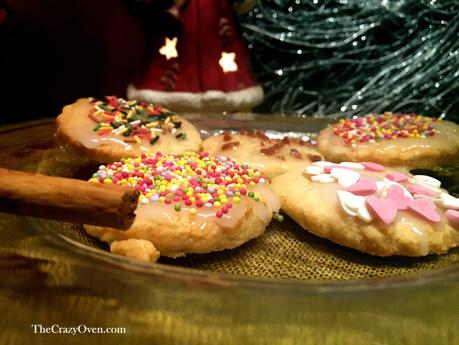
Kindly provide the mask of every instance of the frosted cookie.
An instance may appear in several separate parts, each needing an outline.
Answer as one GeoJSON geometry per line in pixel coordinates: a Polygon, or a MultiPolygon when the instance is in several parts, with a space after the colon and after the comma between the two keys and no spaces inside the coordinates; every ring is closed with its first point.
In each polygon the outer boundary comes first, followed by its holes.
{"type": "Polygon", "coordinates": [[[240,162],[248,163],[261,171],[267,178],[272,178],[296,167],[304,166],[314,161],[322,160],[322,157],[314,147],[316,145],[312,141],[285,137],[278,139],[269,138],[263,131],[243,130],[237,134],[225,133],[207,138],[203,143],[203,150],[209,152],[214,155],[226,155],[235,159],[240,162]]]}
{"type": "Polygon", "coordinates": [[[459,199],[452,196],[442,189],[440,181],[425,175],[412,175],[405,171],[390,169],[372,162],[356,163],[349,162],[337,164],[326,162],[317,162],[303,169],[297,169],[286,173],[273,179],[272,187],[280,198],[283,210],[301,226],[316,235],[348,247],[367,253],[380,256],[400,255],[405,256],[423,256],[432,253],[441,254],[459,245],[459,199]]]}
{"type": "Polygon", "coordinates": [[[454,123],[417,115],[386,112],[381,115],[367,115],[363,117],[354,117],[340,120],[322,131],[318,137],[318,148],[327,160],[335,162],[346,161],[372,161],[388,166],[418,168],[430,168],[437,165],[456,163],[459,159],[459,126],[454,123]]]}
{"type": "Polygon", "coordinates": [[[182,153],[188,151],[199,151],[201,147],[201,141],[199,133],[193,125],[185,119],[166,109],[154,104],[135,101],[129,101],[113,96],[102,99],[80,99],[76,102],[63,108],[63,112],[57,117],[57,136],[64,141],[65,145],[74,149],[91,159],[101,162],[112,162],[125,157],[134,157],[159,151],[174,154],[182,153]]]}
{"type": "Polygon", "coordinates": [[[135,186],[141,193],[134,223],[126,232],[109,228],[85,225],[86,232],[91,235],[111,244],[111,249],[126,256],[140,258],[156,257],[156,249],[164,256],[175,257],[191,253],[205,253],[234,248],[262,234],[270,221],[280,208],[280,202],[270,187],[269,182],[262,177],[259,171],[244,164],[240,165],[230,158],[222,157],[212,157],[205,153],[187,153],[180,156],[166,155],[159,153],[152,156],[144,156],[134,159],[130,158],[105,166],[101,166],[89,181],[96,183],[105,183],[135,186]],[[154,246],[155,250],[141,242],[125,242],[133,239],[147,241],[154,246]]]}

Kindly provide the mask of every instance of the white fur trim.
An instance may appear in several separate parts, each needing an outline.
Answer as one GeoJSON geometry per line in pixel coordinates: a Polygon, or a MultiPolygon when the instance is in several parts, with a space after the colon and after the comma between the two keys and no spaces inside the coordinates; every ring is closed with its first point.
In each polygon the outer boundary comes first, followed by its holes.
{"type": "Polygon", "coordinates": [[[146,89],[137,89],[133,84],[129,84],[127,90],[127,95],[129,99],[134,99],[161,104],[165,107],[175,111],[184,112],[204,111],[205,112],[240,111],[248,111],[255,106],[262,102],[264,96],[263,89],[259,86],[255,86],[232,92],[225,92],[213,90],[201,93],[181,92],[165,92],[146,89]]]}

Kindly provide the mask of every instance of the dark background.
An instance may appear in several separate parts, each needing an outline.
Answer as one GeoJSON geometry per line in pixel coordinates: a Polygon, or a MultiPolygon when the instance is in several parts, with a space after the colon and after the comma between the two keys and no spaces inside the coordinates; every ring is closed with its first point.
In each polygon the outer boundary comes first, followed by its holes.
{"type": "Polygon", "coordinates": [[[124,97],[126,87],[132,76],[141,66],[145,51],[145,30],[137,19],[129,14],[120,0],[38,0],[0,0],[0,8],[6,7],[7,16],[0,28],[0,122],[5,123],[31,119],[41,117],[50,117],[58,115],[63,106],[81,97],[115,94],[124,97]]]}

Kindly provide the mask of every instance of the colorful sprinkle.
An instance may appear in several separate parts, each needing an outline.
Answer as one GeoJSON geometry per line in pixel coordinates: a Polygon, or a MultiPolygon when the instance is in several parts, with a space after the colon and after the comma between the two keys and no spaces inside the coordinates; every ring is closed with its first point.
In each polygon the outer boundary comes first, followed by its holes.
{"type": "Polygon", "coordinates": [[[385,139],[389,140],[397,138],[425,138],[435,135],[437,132],[433,125],[436,119],[414,114],[408,114],[386,112],[380,115],[370,114],[362,117],[354,116],[351,118],[340,119],[338,123],[332,126],[334,134],[342,138],[345,144],[353,144],[369,142],[371,143],[377,140],[385,139]]]}
{"type": "Polygon", "coordinates": [[[422,185],[418,184],[412,184],[407,187],[408,191],[413,194],[418,194],[423,195],[429,197],[436,197],[438,194],[439,193],[422,185]]]}
{"type": "Polygon", "coordinates": [[[348,187],[347,191],[352,193],[356,195],[365,196],[371,195],[377,192],[377,186],[375,180],[374,180],[370,178],[360,177],[358,181],[354,184],[348,187]]]}
{"type": "Polygon", "coordinates": [[[284,220],[284,216],[280,214],[276,214],[274,215],[274,219],[275,219],[279,222],[283,222],[284,220]]]}
{"type": "Polygon", "coordinates": [[[430,221],[434,222],[438,222],[441,220],[441,216],[436,212],[437,208],[434,202],[431,200],[427,198],[418,198],[420,199],[415,199],[410,201],[408,205],[409,209],[410,209],[419,215],[425,218],[430,221]]]}
{"type": "Polygon", "coordinates": [[[123,185],[136,187],[141,193],[139,200],[143,205],[154,202],[170,205],[179,213],[186,206],[191,215],[195,215],[199,208],[215,208],[215,215],[219,218],[228,213],[232,206],[239,203],[242,195],[246,195],[255,201],[259,201],[261,196],[248,189],[265,181],[258,170],[251,168],[246,165],[239,165],[232,159],[225,157],[212,157],[205,153],[200,154],[189,152],[179,156],[161,154],[159,152],[152,156],[143,155],[137,158],[128,158],[112,164],[100,166],[98,170],[89,181],[98,183],[123,185]]]}
{"type": "Polygon", "coordinates": [[[394,221],[397,214],[398,208],[397,204],[393,201],[389,199],[385,199],[379,198],[373,195],[366,197],[366,205],[371,212],[387,225],[391,224],[394,221]]]}
{"type": "Polygon", "coordinates": [[[399,211],[409,212],[432,222],[436,223],[441,221],[440,208],[437,212],[437,205],[447,210],[444,214],[449,216],[450,222],[455,223],[459,217],[459,199],[440,189],[442,182],[428,175],[416,175],[410,176],[397,172],[391,172],[379,175],[382,180],[375,180],[373,175],[369,177],[361,176],[366,170],[380,172],[385,170],[384,166],[370,162],[359,162],[354,169],[347,162],[336,165],[332,163],[321,162],[312,164],[304,170],[305,175],[312,181],[322,183],[332,183],[336,182],[342,187],[346,187],[346,191],[340,188],[336,192],[341,209],[349,216],[359,218],[367,223],[371,222],[374,215],[388,226],[394,222],[399,211]]]}
{"type": "MultiPolygon", "coordinates": [[[[115,96],[107,96],[103,99],[90,99],[93,106],[88,115],[95,123],[93,130],[100,136],[111,134],[122,136],[125,142],[134,143],[139,143],[143,140],[148,141],[153,146],[160,138],[160,134],[176,133],[182,123],[174,119],[175,113],[152,103],[141,102],[134,100],[129,101],[115,96]]],[[[177,133],[175,136],[177,140],[187,140],[187,133],[177,133]]]]}
{"type": "Polygon", "coordinates": [[[373,162],[363,162],[359,163],[361,164],[368,170],[380,172],[384,170],[384,166],[381,165],[373,162]]]}
{"type": "Polygon", "coordinates": [[[400,183],[408,181],[408,176],[405,175],[405,174],[397,172],[392,172],[388,174],[387,173],[385,177],[390,180],[395,182],[400,183]]]}

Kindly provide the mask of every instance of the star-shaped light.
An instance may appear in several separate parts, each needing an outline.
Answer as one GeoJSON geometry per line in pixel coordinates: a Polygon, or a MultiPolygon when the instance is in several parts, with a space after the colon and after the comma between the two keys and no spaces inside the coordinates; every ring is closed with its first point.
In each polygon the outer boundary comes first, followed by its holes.
{"type": "Polygon", "coordinates": [[[177,37],[172,38],[174,39],[169,39],[167,36],[165,39],[165,44],[159,49],[159,53],[165,56],[167,60],[178,57],[178,53],[176,47],[177,41],[177,37]]]}
{"type": "Polygon", "coordinates": [[[234,62],[236,55],[235,53],[230,53],[222,52],[221,57],[219,61],[219,65],[220,65],[225,73],[230,72],[237,71],[238,67],[235,61],[234,62]]]}

